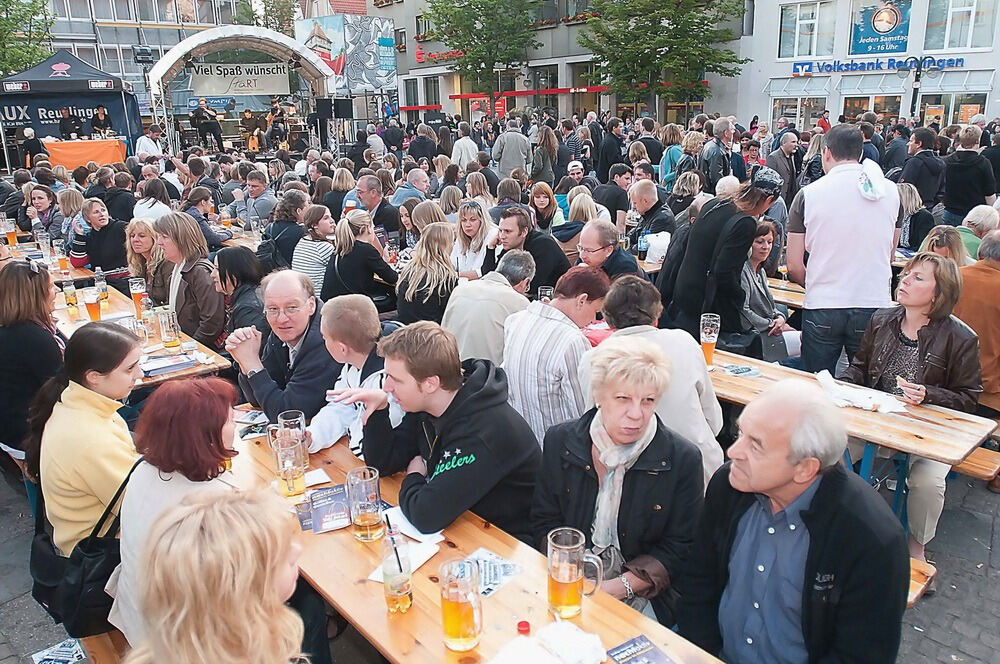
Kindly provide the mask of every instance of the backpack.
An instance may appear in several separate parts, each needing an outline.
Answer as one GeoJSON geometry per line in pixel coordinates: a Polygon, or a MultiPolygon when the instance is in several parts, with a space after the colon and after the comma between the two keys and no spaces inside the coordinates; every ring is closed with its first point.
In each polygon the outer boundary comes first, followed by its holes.
{"type": "Polygon", "coordinates": [[[291,267],[289,262],[281,253],[277,245],[277,239],[281,237],[288,228],[283,229],[277,236],[272,239],[269,234],[270,224],[263,234],[262,239],[256,250],[256,255],[261,264],[264,274],[268,274],[278,269],[282,269],[291,267]]]}

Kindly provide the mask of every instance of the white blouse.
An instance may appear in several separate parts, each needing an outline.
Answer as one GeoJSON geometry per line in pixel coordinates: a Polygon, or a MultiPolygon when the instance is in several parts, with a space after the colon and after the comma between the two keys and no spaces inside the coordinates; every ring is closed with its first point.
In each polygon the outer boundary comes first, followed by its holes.
{"type": "MultiPolygon", "coordinates": [[[[498,230],[494,227],[488,232],[483,244],[479,251],[474,251],[470,245],[469,250],[463,251],[461,243],[458,239],[456,239],[451,256],[452,263],[458,273],[473,271],[476,272],[478,276],[482,276],[481,270],[489,244],[498,235],[498,230]]],[[[459,227],[456,232],[462,232],[459,227]]]]}

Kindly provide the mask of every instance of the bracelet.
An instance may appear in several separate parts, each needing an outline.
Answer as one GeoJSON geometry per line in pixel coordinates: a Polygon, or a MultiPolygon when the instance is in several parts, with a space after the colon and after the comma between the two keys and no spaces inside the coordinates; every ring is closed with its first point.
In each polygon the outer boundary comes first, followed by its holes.
{"type": "Polygon", "coordinates": [[[622,574],[619,578],[624,587],[626,591],[626,601],[630,601],[635,598],[635,594],[625,574],[622,574]]]}

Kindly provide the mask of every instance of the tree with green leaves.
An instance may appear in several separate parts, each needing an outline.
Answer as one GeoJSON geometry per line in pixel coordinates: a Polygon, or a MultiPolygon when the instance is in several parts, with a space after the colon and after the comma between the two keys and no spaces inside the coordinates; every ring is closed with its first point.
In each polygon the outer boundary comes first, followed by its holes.
{"type": "Polygon", "coordinates": [[[528,51],[541,45],[536,39],[533,24],[537,18],[542,0],[428,0],[425,18],[429,19],[433,38],[443,43],[450,49],[460,53],[448,65],[449,69],[461,75],[474,91],[489,94],[499,91],[497,69],[521,69],[528,62],[528,51]]]}
{"type": "Polygon", "coordinates": [[[0,76],[6,76],[20,72],[42,61],[51,55],[50,29],[53,22],[48,0],[0,0],[0,43],[3,47],[0,51],[0,76]]]}
{"type": "Polygon", "coordinates": [[[266,28],[293,37],[294,22],[299,4],[298,0],[247,0],[239,0],[234,18],[234,23],[266,28]]]}
{"type": "Polygon", "coordinates": [[[627,0],[592,0],[590,8],[601,16],[589,19],[578,43],[594,52],[597,62],[591,83],[606,85],[623,101],[636,102],[659,95],[663,100],[685,102],[710,96],[710,89],[703,82],[706,72],[728,77],[738,76],[742,65],[748,61],[723,45],[738,38],[728,26],[743,16],[744,0],[627,0]]]}

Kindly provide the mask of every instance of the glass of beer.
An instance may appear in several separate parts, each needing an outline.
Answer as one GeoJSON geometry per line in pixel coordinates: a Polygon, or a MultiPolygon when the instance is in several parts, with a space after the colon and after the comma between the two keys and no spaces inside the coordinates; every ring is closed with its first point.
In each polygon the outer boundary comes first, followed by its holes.
{"type": "Polygon", "coordinates": [[[361,542],[370,542],[378,540],[383,536],[385,527],[382,516],[379,476],[378,470],[372,467],[365,466],[353,469],[347,473],[347,490],[350,506],[354,537],[361,542]]]}
{"type": "Polygon", "coordinates": [[[454,559],[442,564],[439,572],[444,640],[446,647],[451,650],[461,652],[471,650],[478,645],[482,631],[482,608],[479,587],[479,573],[477,563],[463,559],[454,559]]]}
{"type": "Polygon", "coordinates": [[[146,283],[144,278],[131,278],[128,280],[130,293],[135,307],[137,317],[141,317],[143,309],[142,300],[146,293],[146,283]]]}
{"type": "Polygon", "coordinates": [[[69,265],[68,260],[60,240],[56,240],[52,243],[51,264],[57,265],[59,270],[62,272],[69,272],[69,265]]]}
{"type": "Polygon", "coordinates": [[[42,254],[44,262],[48,263],[51,253],[50,235],[46,232],[41,230],[34,233],[34,235],[38,249],[42,254]]]}
{"type": "Polygon", "coordinates": [[[583,533],[575,528],[563,527],[552,530],[548,535],[548,599],[550,610],[554,612],[561,618],[572,618],[582,611],[582,597],[592,595],[600,585],[603,579],[603,563],[597,556],[585,552],[586,539],[583,533]],[[585,567],[589,562],[597,569],[593,587],[588,592],[584,592],[585,567]]]}
{"type": "Polygon", "coordinates": [[[157,317],[160,334],[160,339],[165,348],[178,348],[180,345],[180,330],[176,315],[166,307],[157,312],[157,317]]]}
{"type": "Polygon", "coordinates": [[[619,233],[619,245],[623,251],[628,251],[629,247],[629,239],[627,233],[619,233]]]}
{"type": "Polygon", "coordinates": [[[18,245],[17,232],[16,224],[12,221],[9,220],[4,222],[3,229],[6,235],[7,244],[10,248],[18,245]]]}
{"type": "Polygon", "coordinates": [[[99,292],[96,287],[88,287],[83,289],[82,294],[83,298],[89,317],[91,321],[101,321],[99,292]]]}
{"type": "Polygon", "coordinates": [[[305,474],[308,468],[308,452],[305,445],[305,418],[303,412],[298,410],[289,410],[279,414],[277,420],[277,431],[272,441],[275,455],[279,489],[283,496],[301,495],[305,490],[305,474]]]}
{"type": "Polygon", "coordinates": [[[719,335],[721,327],[721,319],[718,314],[709,313],[700,315],[700,340],[706,364],[711,371],[714,367],[713,362],[715,348],[719,335]]]}
{"type": "Polygon", "coordinates": [[[538,297],[539,301],[543,303],[547,303],[551,301],[553,297],[554,293],[554,288],[549,286],[539,286],[538,289],[538,297]]]}

